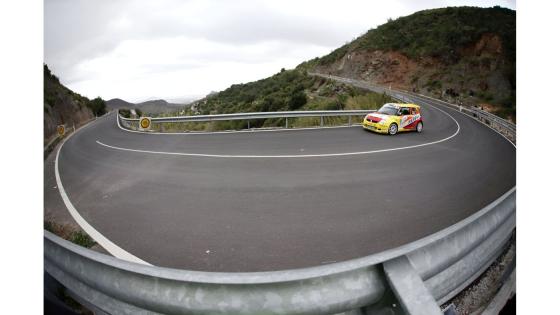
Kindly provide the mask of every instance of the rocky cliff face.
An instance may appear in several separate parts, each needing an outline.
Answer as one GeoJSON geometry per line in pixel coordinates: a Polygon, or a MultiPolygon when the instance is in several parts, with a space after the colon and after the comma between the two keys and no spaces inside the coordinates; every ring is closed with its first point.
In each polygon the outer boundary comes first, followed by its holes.
{"type": "Polygon", "coordinates": [[[412,59],[397,51],[383,51],[379,50],[367,51],[354,51],[349,53],[330,65],[316,67],[314,71],[365,80],[384,85],[430,93],[470,96],[478,96],[484,98],[484,93],[491,93],[494,100],[502,100],[510,96],[513,88],[506,74],[507,61],[503,58],[501,50],[501,40],[497,35],[486,34],[479,41],[472,45],[459,48],[461,58],[457,63],[449,64],[433,57],[423,57],[419,59],[412,59]]]}
{"type": "Polygon", "coordinates": [[[61,84],[58,78],[52,74],[46,65],[44,67],[44,138],[45,144],[56,135],[56,127],[61,124],[66,124],[67,127],[78,126],[95,117],[92,111],[87,105],[90,100],[76,93],[75,93],[61,84]]]}
{"type": "MultiPolygon", "coordinates": [[[[395,26],[388,28],[381,26],[326,56],[309,62],[304,65],[310,71],[363,80],[389,87],[405,89],[458,102],[482,106],[502,116],[515,119],[515,29],[493,27],[489,25],[478,26],[485,31],[479,31],[473,35],[468,35],[472,40],[458,40],[448,39],[455,31],[453,27],[441,28],[437,23],[424,22],[425,29],[421,32],[438,32],[445,41],[435,36],[415,41],[413,38],[402,44],[396,35],[391,44],[380,42],[393,34],[384,37],[388,32],[408,34],[412,31],[405,29],[412,19],[420,19],[414,15],[387,23],[395,26]],[[432,51],[439,43],[451,46],[445,53],[425,53],[430,43],[432,51]],[[416,53],[411,55],[412,47],[416,53]],[[383,46],[381,50],[375,46],[383,46]]],[[[486,9],[476,8],[488,14],[500,14],[500,18],[515,26],[515,14],[496,8],[486,9]]],[[[435,21],[444,19],[453,20],[456,16],[445,16],[452,14],[460,16],[462,8],[458,8],[451,11],[439,11],[424,13],[432,15],[435,21]]],[[[473,33],[474,26],[466,29],[473,33]]]]}

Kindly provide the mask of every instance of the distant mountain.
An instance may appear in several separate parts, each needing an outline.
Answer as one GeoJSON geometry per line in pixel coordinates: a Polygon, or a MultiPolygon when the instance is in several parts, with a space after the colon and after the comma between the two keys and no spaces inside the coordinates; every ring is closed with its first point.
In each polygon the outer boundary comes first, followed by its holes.
{"type": "Polygon", "coordinates": [[[139,103],[131,103],[121,99],[116,98],[110,100],[106,102],[108,108],[113,109],[139,109],[145,114],[153,114],[170,113],[178,111],[181,108],[185,106],[185,104],[170,103],[162,99],[155,100],[151,100],[139,103]]]}
{"type": "Polygon", "coordinates": [[[118,98],[116,98],[106,101],[106,106],[112,110],[115,109],[130,109],[134,108],[135,104],[133,103],[128,102],[118,98]]]}

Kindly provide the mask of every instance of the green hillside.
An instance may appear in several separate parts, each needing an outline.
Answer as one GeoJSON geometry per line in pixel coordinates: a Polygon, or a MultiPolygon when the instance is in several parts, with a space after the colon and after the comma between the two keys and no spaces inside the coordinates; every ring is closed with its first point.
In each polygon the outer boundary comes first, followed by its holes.
{"type": "Polygon", "coordinates": [[[103,115],[106,111],[105,102],[99,97],[92,100],[79,94],[74,92],[63,85],[59,80],[50,70],[46,64],[44,66],[44,88],[43,92],[44,98],[44,140],[47,141],[53,137],[56,133],[56,126],[64,123],[67,127],[74,126],[78,127],[85,122],[97,116],[103,115]]]}
{"type": "MultiPolygon", "coordinates": [[[[236,84],[220,92],[212,94],[203,99],[193,103],[184,111],[180,113],[189,115],[198,114],[217,114],[249,112],[310,110],[374,109],[391,100],[388,96],[353,87],[331,80],[308,75],[306,71],[298,70],[286,70],[282,69],[279,73],[264,79],[244,84],[236,84]]],[[[212,124],[205,124],[197,123],[189,125],[187,129],[202,130],[242,129],[247,127],[247,123],[243,121],[233,121],[229,122],[216,122],[212,124]]],[[[250,121],[251,127],[266,127],[283,126],[285,122],[282,118],[250,121]]],[[[301,118],[290,120],[290,126],[307,126],[315,124],[314,118],[301,118]]],[[[327,124],[336,123],[338,118],[328,118],[327,124]]]]}
{"type": "Polygon", "coordinates": [[[467,7],[450,7],[420,11],[408,16],[397,18],[369,31],[355,40],[335,50],[331,53],[317,60],[319,64],[328,64],[354,50],[374,50],[397,51],[415,59],[427,56],[438,57],[450,62],[455,62],[461,57],[457,48],[474,43],[483,35],[489,33],[496,34],[502,38],[504,45],[504,52],[508,58],[515,58],[515,45],[516,15],[514,10],[498,7],[489,8],[467,7]]]}
{"type": "Polygon", "coordinates": [[[482,105],[499,115],[515,120],[516,60],[516,11],[504,8],[449,7],[421,11],[388,22],[368,31],[354,40],[336,49],[327,55],[310,60],[299,65],[299,69],[335,75],[368,81],[373,83],[401,88],[450,100],[475,105],[482,105]]]}

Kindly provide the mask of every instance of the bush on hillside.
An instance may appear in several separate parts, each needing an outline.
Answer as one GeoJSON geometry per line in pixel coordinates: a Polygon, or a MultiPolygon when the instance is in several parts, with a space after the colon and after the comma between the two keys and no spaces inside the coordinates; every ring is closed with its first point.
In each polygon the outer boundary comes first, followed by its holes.
{"type": "Polygon", "coordinates": [[[106,104],[104,100],[99,97],[97,97],[87,103],[88,108],[92,111],[94,115],[99,116],[104,115],[106,112],[106,104]]]}
{"type": "Polygon", "coordinates": [[[291,96],[288,102],[288,109],[291,110],[296,110],[300,108],[307,103],[307,97],[303,91],[298,91],[291,96]]]}
{"type": "Polygon", "coordinates": [[[119,115],[120,115],[126,118],[130,118],[131,117],[131,113],[129,109],[119,109],[119,115]]]}

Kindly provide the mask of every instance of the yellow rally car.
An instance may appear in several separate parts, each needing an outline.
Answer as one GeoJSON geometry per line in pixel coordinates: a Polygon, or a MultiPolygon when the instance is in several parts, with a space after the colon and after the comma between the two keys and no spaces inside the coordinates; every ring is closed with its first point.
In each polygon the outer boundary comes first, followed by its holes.
{"type": "Polygon", "coordinates": [[[413,104],[405,104],[389,103],[384,105],[377,111],[367,114],[362,123],[363,128],[369,130],[379,133],[394,135],[398,132],[407,131],[413,131],[422,132],[423,128],[423,123],[420,111],[420,106],[413,104]]]}

